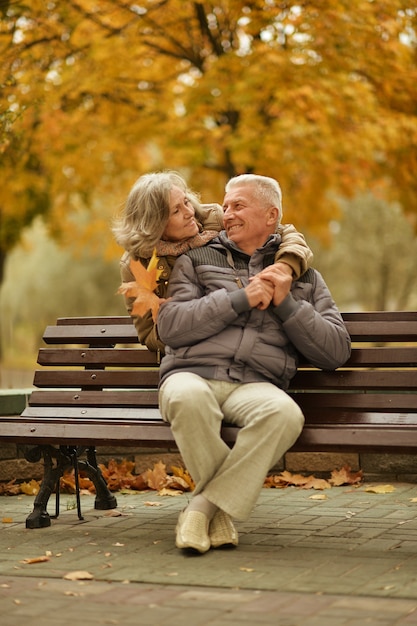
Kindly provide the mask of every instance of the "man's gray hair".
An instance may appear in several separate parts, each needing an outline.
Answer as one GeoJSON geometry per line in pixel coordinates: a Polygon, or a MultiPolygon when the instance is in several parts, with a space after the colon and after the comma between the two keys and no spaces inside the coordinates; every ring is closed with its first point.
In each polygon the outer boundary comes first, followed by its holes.
{"type": "Polygon", "coordinates": [[[253,174],[242,174],[232,178],[226,183],[225,190],[227,193],[232,187],[243,185],[251,185],[255,187],[255,195],[270,207],[277,207],[279,211],[279,217],[276,225],[280,224],[282,217],[282,192],[279,183],[273,178],[265,176],[253,174]]]}

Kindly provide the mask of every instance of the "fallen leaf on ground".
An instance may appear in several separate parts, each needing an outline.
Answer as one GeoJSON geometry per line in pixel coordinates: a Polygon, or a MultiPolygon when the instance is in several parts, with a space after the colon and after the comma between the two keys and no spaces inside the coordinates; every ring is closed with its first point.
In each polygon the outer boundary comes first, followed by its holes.
{"type": "Polygon", "coordinates": [[[316,489],[320,490],[330,488],[331,486],[328,480],[317,478],[313,475],[305,476],[298,474],[292,474],[286,470],[280,473],[282,474],[267,477],[264,486],[283,488],[289,486],[295,486],[304,489],[316,489]]]}
{"type": "Polygon", "coordinates": [[[21,492],[27,495],[36,495],[38,494],[40,489],[40,485],[38,481],[34,480],[29,481],[31,482],[23,482],[20,486],[20,488],[21,492]]]}
{"type": "Polygon", "coordinates": [[[174,476],[181,478],[188,486],[191,491],[195,489],[195,484],[191,476],[187,470],[181,467],[173,466],[171,466],[171,470],[174,476]]]}
{"type": "Polygon", "coordinates": [[[95,577],[92,574],[86,571],[73,571],[64,575],[63,578],[67,580],[73,580],[71,581],[82,580],[91,580],[95,577]]]}
{"type": "Polygon", "coordinates": [[[175,496],[179,496],[183,494],[183,492],[177,489],[172,489],[165,487],[158,492],[158,496],[169,496],[173,497],[175,496]]]}
{"type": "Polygon", "coordinates": [[[5,517],[3,518],[2,519],[2,523],[6,524],[11,523],[13,522],[13,518],[5,517]]]}
{"type": "Polygon", "coordinates": [[[324,500],[328,499],[326,495],[324,494],[316,494],[308,497],[310,498],[308,499],[319,500],[324,500]]]}
{"type": "Polygon", "coordinates": [[[37,563],[46,562],[50,560],[50,557],[45,555],[41,556],[32,558],[26,558],[19,562],[23,563],[28,564],[33,564],[37,563]]]}
{"type": "Polygon", "coordinates": [[[166,468],[165,464],[160,461],[154,465],[154,469],[144,472],[144,477],[149,487],[153,489],[158,491],[164,487],[166,483],[167,477],[166,468]]]}
{"type": "Polygon", "coordinates": [[[330,488],[333,486],[339,486],[347,484],[357,484],[362,481],[363,475],[363,471],[353,472],[349,466],[345,466],[340,469],[333,470],[330,479],[317,478],[313,475],[306,476],[299,474],[293,474],[286,470],[276,475],[267,476],[264,482],[264,487],[271,488],[285,488],[291,486],[298,487],[304,489],[314,489],[321,490],[330,488]]]}
{"type": "Polygon", "coordinates": [[[363,478],[363,471],[352,472],[351,468],[349,466],[345,466],[340,469],[331,471],[331,477],[329,482],[334,486],[339,486],[347,484],[356,484],[361,482],[363,478]]]}
{"type": "Polygon", "coordinates": [[[20,493],[21,493],[19,484],[16,484],[16,479],[14,479],[4,484],[0,482],[0,495],[16,495],[20,493]]]}
{"type": "Polygon", "coordinates": [[[395,487],[391,485],[379,485],[375,486],[372,486],[365,488],[365,491],[371,493],[382,494],[391,493],[395,491],[395,487]]]}

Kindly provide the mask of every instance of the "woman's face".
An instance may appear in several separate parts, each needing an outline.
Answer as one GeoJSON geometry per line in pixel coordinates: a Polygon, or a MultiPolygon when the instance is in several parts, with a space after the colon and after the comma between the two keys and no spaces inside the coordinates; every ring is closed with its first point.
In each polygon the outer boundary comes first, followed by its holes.
{"type": "Polygon", "coordinates": [[[198,226],[195,217],[195,211],[192,205],[185,195],[184,191],[174,185],[170,193],[169,219],[161,239],[167,241],[178,242],[190,238],[198,233],[198,226]]]}

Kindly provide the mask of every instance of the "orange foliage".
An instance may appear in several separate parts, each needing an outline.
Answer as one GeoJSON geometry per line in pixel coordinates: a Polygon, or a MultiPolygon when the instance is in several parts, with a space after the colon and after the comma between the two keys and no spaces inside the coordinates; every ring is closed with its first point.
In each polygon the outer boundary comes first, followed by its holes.
{"type": "MultiPolygon", "coordinates": [[[[115,207],[120,204],[133,180],[142,172],[165,167],[183,168],[204,201],[220,201],[226,178],[240,172],[253,171],[278,177],[284,190],[286,220],[325,239],[329,221],[338,215],[332,194],[350,194],[384,181],[387,195],[400,201],[409,215],[417,215],[417,95],[416,38],[417,11],[400,0],[361,2],[322,0],[317,4],[293,0],[283,3],[248,2],[186,3],[181,0],[122,2],[80,0],[76,3],[32,1],[28,3],[7,3],[0,25],[0,81],[4,105],[0,118],[0,168],[2,188],[0,251],[7,254],[36,215],[44,215],[54,235],[80,241],[103,240],[103,228],[91,228],[92,222],[109,223],[115,207]],[[81,208],[92,214],[83,226],[79,218],[81,208]]],[[[108,228],[106,249],[113,237],[108,228]]]]}
{"type": "MultiPolygon", "coordinates": [[[[120,461],[110,460],[107,466],[101,464],[100,469],[108,486],[111,491],[129,490],[133,492],[153,490],[160,492],[167,490],[176,490],[180,492],[193,491],[195,484],[187,470],[181,467],[171,466],[171,473],[167,472],[166,465],[161,461],[155,463],[153,469],[148,469],[140,474],[134,474],[135,463],[127,460],[120,461]]],[[[279,474],[266,477],[263,487],[270,488],[285,488],[291,486],[307,489],[321,490],[343,485],[359,485],[363,477],[363,471],[353,472],[349,466],[345,466],[340,469],[332,471],[330,479],[326,480],[313,475],[305,476],[284,471],[279,474]]],[[[21,492],[30,495],[36,495],[39,490],[39,482],[34,480],[27,483],[17,484],[13,480],[0,486],[0,495],[16,495],[21,492]]],[[[75,482],[73,470],[65,473],[60,482],[60,488],[62,492],[75,493],[75,482]]],[[[90,493],[95,493],[94,483],[81,472],[79,478],[80,490],[90,493]]]]}
{"type": "Polygon", "coordinates": [[[363,475],[363,471],[353,472],[349,466],[345,466],[338,470],[333,470],[331,474],[331,478],[327,480],[313,476],[315,475],[305,476],[296,474],[292,474],[288,471],[284,471],[277,475],[269,476],[266,478],[264,487],[285,488],[289,486],[293,486],[305,489],[312,489],[321,490],[331,488],[332,486],[351,485],[357,485],[362,481],[363,475]]]}
{"type": "Polygon", "coordinates": [[[158,256],[157,258],[155,250],[146,269],[139,260],[136,261],[132,259],[130,262],[130,268],[135,278],[135,282],[122,283],[117,292],[126,296],[135,298],[132,310],[131,312],[132,316],[142,316],[150,309],[152,313],[153,320],[156,321],[158,310],[162,300],[154,292],[160,272],[157,268],[158,256]]]}

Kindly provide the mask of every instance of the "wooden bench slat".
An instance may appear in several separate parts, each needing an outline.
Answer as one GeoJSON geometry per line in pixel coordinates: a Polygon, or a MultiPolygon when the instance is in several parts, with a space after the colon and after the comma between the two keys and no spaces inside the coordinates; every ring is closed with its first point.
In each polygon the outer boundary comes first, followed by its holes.
{"type": "MultiPolygon", "coordinates": [[[[33,443],[77,445],[107,445],[111,443],[115,445],[159,445],[175,444],[171,429],[166,423],[152,422],[148,424],[104,425],[100,422],[80,425],[77,421],[62,420],[52,425],[47,421],[26,421],[22,419],[20,423],[0,420],[4,440],[15,441],[22,437],[29,440],[33,443]]],[[[307,424],[292,450],[301,450],[310,449],[323,450],[336,448],[361,450],[366,449],[403,449],[409,451],[417,446],[417,441],[415,425],[408,427],[400,427],[397,423],[393,426],[379,426],[375,424],[365,426],[357,425],[349,428],[331,427],[327,424],[311,427],[307,424]]],[[[227,443],[233,443],[237,434],[238,428],[226,426],[222,429],[222,435],[227,443]]]]}
{"type": "Polygon", "coordinates": [[[65,407],[37,407],[27,406],[21,414],[22,418],[31,418],[35,417],[39,419],[45,418],[62,419],[66,420],[82,418],[86,420],[91,419],[104,419],[108,420],[110,425],[118,420],[131,420],[140,423],[151,419],[160,422],[162,419],[158,408],[151,408],[147,407],[141,408],[140,412],[133,408],[117,407],[75,407],[71,406],[65,407]]]}
{"type": "MultiPolygon", "coordinates": [[[[86,367],[92,365],[105,365],[111,367],[124,367],[159,366],[158,355],[145,349],[137,348],[89,348],[64,348],[40,348],[38,355],[38,364],[45,366],[75,366],[86,367]]],[[[411,367],[417,368],[417,346],[408,346],[406,347],[371,347],[353,348],[352,355],[344,367],[388,367],[392,368],[396,366],[411,367]]],[[[301,360],[300,366],[304,367],[309,365],[301,360]]]]}
{"type": "Polygon", "coordinates": [[[38,364],[45,366],[61,366],[70,365],[86,367],[91,365],[122,366],[126,367],[131,366],[158,366],[158,355],[145,349],[131,348],[119,348],[116,350],[113,348],[86,348],[82,349],[66,348],[40,348],[38,355],[38,364]]]}
{"type": "Polygon", "coordinates": [[[35,390],[31,394],[29,401],[29,406],[54,406],[58,407],[67,406],[94,406],[137,407],[158,406],[158,390],[128,391],[107,391],[104,393],[101,391],[67,391],[61,390],[45,390],[39,391],[35,390]]]}
{"type": "Polygon", "coordinates": [[[65,325],[59,326],[48,326],[43,336],[43,340],[48,344],[63,344],[72,343],[98,345],[106,346],[115,343],[139,343],[136,330],[132,324],[92,325],[74,326],[65,325]]]}
{"type": "MultiPolygon", "coordinates": [[[[120,343],[138,343],[136,331],[129,318],[82,318],[66,319],[64,323],[54,326],[48,326],[45,331],[44,336],[45,343],[50,344],[79,342],[85,344],[106,345],[106,341],[120,343]]],[[[381,316],[368,314],[367,316],[344,314],[346,325],[353,341],[386,342],[396,341],[411,342],[417,342],[417,315],[413,312],[407,312],[403,314],[381,316]]]]}
{"type": "Polygon", "coordinates": [[[417,413],[417,394],[413,393],[375,393],[353,393],[349,392],[345,393],[310,393],[306,392],[300,393],[289,393],[306,414],[319,413],[323,411],[333,411],[332,419],[336,420],[338,413],[350,411],[377,411],[417,413]]]}
{"type": "Polygon", "coordinates": [[[413,342],[417,341],[417,320],[411,321],[392,321],[388,322],[382,321],[375,321],[370,324],[369,321],[347,321],[346,326],[353,341],[386,342],[398,341],[409,342],[413,342]]]}
{"type": "Polygon", "coordinates": [[[118,325],[123,324],[130,326],[132,325],[132,317],[125,315],[121,316],[95,316],[73,317],[63,317],[57,318],[56,324],[59,326],[66,325],[97,325],[107,324],[106,325],[114,324],[118,325]]]}
{"type": "Polygon", "coordinates": [[[328,372],[318,370],[314,371],[298,371],[291,383],[291,389],[298,389],[302,390],[315,389],[325,390],[329,389],[352,390],[373,390],[382,389],[411,390],[415,391],[417,380],[417,371],[383,370],[375,370],[351,371],[341,369],[328,372]]]}
{"type": "Polygon", "coordinates": [[[370,311],[368,312],[342,312],[342,316],[345,322],[354,321],[364,321],[374,323],[374,321],[394,322],[398,321],[407,322],[417,321],[417,311],[370,311]]]}
{"type": "MultiPolygon", "coordinates": [[[[34,422],[55,424],[60,422],[69,423],[76,423],[84,425],[95,424],[101,421],[103,426],[107,427],[109,431],[116,426],[133,425],[145,425],[151,423],[158,423],[163,421],[158,408],[142,408],[139,412],[136,408],[122,407],[47,407],[34,407],[30,406],[25,409],[19,419],[34,422]]],[[[325,415],[319,411],[306,414],[305,425],[313,428],[326,426],[338,430],[355,426],[371,426],[388,427],[395,426],[416,428],[417,424],[417,413],[392,413],[382,410],[378,412],[368,412],[360,410],[355,412],[343,411],[332,419],[327,419],[325,415]]],[[[0,423],[10,418],[0,416],[0,423]]]]}
{"type": "MultiPolygon", "coordinates": [[[[335,371],[325,372],[317,370],[299,371],[294,378],[291,384],[291,390],[300,389],[304,390],[313,389],[324,390],[328,389],[373,390],[381,389],[416,390],[417,371],[390,371],[380,370],[346,371],[341,369],[335,371]]],[[[38,387],[86,388],[115,388],[119,387],[128,388],[142,388],[157,387],[160,375],[154,370],[104,370],[92,369],[90,370],[39,370],[35,371],[34,384],[38,387]]]]}
{"type": "Polygon", "coordinates": [[[135,388],[144,388],[155,387],[158,385],[159,377],[158,371],[150,370],[142,370],[138,371],[126,370],[118,370],[116,371],[92,369],[94,370],[73,370],[69,371],[65,370],[36,370],[34,378],[34,384],[38,387],[53,387],[58,386],[64,388],[88,388],[101,387],[110,388],[114,387],[135,388]]]}
{"type": "MultiPolygon", "coordinates": [[[[417,412],[417,394],[411,393],[397,393],[393,394],[379,393],[374,394],[361,392],[357,393],[348,392],[343,394],[330,392],[322,394],[315,392],[310,393],[304,391],[300,393],[290,393],[303,410],[311,413],[314,406],[314,411],[345,410],[358,411],[356,410],[379,411],[384,410],[417,412]]],[[[58,407],[69,406],[94,406],[135,407],[158,406],[158,390],[144,390],[140,391],[126,390],[89,391],[82,390],[74,391],[60,390],[36,390],[32,392],[29,401],[29,406],[54,406],[58,407]]]]}
{"type": "Polygon", "coordinates": [[[410,368],[412,367],[417,368],[417,346],[400,347],[369,347],[353,348],[351,356],[344,367],[387,367],[392,368],[400,366],[410,368]]]}
{"type": "MultiPolygon", "coordinates": [[[[356,311],[354,312],[342,312],[342,316],[345,321],[383,321],[387,322],[398,321],[417,321],[417,311],[356,311]]],[[[123,323],[130,325],[132,324],[131,318],[125,314],[118,316],[87,316],[61,317],[57,319],[57,325],[63,325],[98,324],[105,323],[109,324],[114,323],[118,324],[123,323]]]]}
{"type": "Polygon", "coordinates": [[[292,451],[324,450],[333,451],[361,451],[396,452],[411,453],[417,448],[416,428],[401,428],[397,426],[390,428],[379,428],[374,425],[366,427],[344,428],[330,428],[325,424],[322,428],[304,428],[292,451]]]}
{"type": "Polygon", "coordinates": [[[30,421],[26,422],[22,420],[21,423],[0,421],[2,429],[2,440],[19,443],[23,440],[28,445],[43,444],[88,446],[105,445],[123,445],[147,447],[165,447],[175,448],[175,442],[170,427],[163,423],[154,423],[137,425],[111,426],[98,423],[92,424],[90,428],[86,424],[81,428],[79,423],[63,421],[52,425],[48,422],[30,421]]]}

